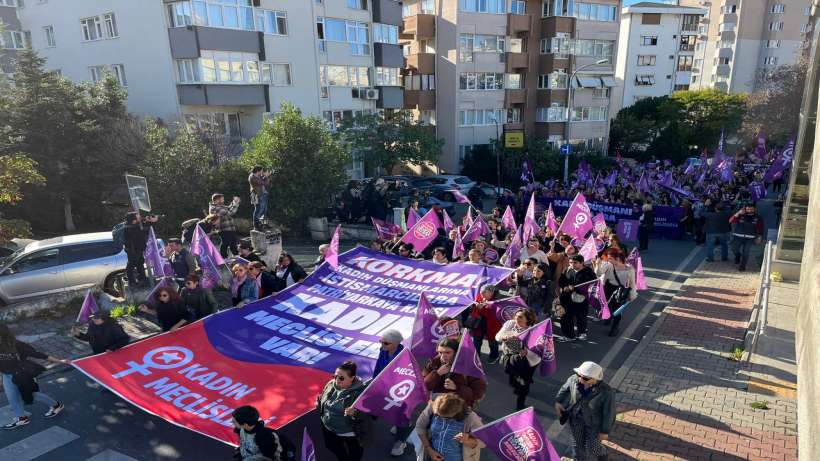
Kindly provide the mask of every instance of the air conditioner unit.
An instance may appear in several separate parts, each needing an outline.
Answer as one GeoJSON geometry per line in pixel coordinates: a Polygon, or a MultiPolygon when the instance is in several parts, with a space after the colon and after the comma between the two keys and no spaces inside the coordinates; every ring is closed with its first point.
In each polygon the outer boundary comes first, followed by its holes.
{"type": "Polygon", "coordinates": [[[360,88],[352,88],[352,97],[355,98],[360,98],[362,93],[361,91],[360,93],[360,88]]]}
{"type": "Polygon", "coordinates": [[[377,100],[379,97],[379,90],[375,89],[367,88],[369,89],[364,89],[360,90],[360,98],[364,99],[373,100],[377,100]]]}

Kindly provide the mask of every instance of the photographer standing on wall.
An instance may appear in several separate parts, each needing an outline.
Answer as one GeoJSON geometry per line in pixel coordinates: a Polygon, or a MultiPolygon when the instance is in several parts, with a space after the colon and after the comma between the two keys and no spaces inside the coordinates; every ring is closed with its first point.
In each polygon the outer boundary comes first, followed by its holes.
{"type": "Polygon", "coordinates": [[[149,229],[159,218],[155,215],[148,215],[143,218],[139,212],[130,212],[126,214],[124,231],[123,244],[124,249],[127,255],[126,276],[130,286],[146,285],[147,280],[145,269],[144,253],[149,229]]]}
{"type": "Polygon", "coordinates": [[[262,227],[262,220],[266,214],[268,201],[268,189],[270,186],[272,172],[260,166],[254,166],[248,178],[248,182],[250,187],[250,203],[254,206],[253,215],[253,228],[260,231],[262,227]]]}

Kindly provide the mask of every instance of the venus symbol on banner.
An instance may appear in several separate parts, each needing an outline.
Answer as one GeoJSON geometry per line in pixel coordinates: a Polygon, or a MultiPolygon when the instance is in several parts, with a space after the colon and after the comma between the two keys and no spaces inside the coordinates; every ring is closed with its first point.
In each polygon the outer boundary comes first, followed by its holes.
{"type": "Polygon", "coordinates": [[[408,379],[406,379],[392,386],[388,392],[389,396],[385,397],[386,405],[383,409],[388,410],[394,407],[400,406],[402,402],[410,396],[415,388],[415,381],[408,379]]]}
{"type": "Polygon", "coordinates": [[[148,351],[143,357],[142,364],[130,361],[126,364],[130,367],[111,376],[118,379],[136,372],[146,376],[151,374],[150,369],[166,370],[180,367],[190,362],[194,356],[193,352],[187,348],[175,346],[165,346],[148,351]],[[155,359],[163,362],[163,364],[156,363],[155,359]]]}

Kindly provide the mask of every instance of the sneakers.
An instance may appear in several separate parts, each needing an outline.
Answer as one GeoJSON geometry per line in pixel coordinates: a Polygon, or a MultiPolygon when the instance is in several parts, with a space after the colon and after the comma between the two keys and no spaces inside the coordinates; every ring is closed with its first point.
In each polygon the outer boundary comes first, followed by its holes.
{"type": "Polygon", "coordinates": [[[21,416],[23,417],[18,417],[14,419],[9,423],[3,426],[3,429],[8,430],[12,430],[21,427],[30,423],[30,418],[26,416],[21,416]]]}
{"type": "Polygon", "coordinates": [[[56,416],[63,411],[65,407],[63,403],[58,401],[55,406],[51,407],[44,415],[45,418],[52,418],[56,416]]]}
{"type": "Polygon", "coordinates": [[[583,341],[587,340],[587,334],[585,333],[580,333],[577,338],[579,339],[577,340],[583,341]]]}
{"type": "Polygon", "coordinates": [[[403,455],[407,444],[406,442],[398,441],[394,443],[390,452],[391,456],[397,457],[403,455]]]}

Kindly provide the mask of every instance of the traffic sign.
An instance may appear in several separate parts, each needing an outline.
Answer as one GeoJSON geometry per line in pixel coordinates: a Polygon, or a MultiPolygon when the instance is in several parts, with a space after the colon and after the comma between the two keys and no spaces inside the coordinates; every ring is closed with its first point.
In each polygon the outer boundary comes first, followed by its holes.
{"type": "Polygon", "coordinates": [[[571,153],[571,145],[569,144],[565,144],[560,147],[560,154],[563,155],[570,155],[571,153]]]}
{"type": "Polygon", "coordinates": [[[524,148],[524,132],[505,132],[505,148],[524,148]]]}

